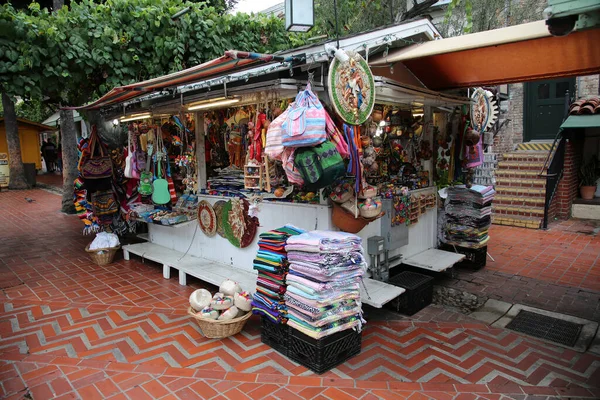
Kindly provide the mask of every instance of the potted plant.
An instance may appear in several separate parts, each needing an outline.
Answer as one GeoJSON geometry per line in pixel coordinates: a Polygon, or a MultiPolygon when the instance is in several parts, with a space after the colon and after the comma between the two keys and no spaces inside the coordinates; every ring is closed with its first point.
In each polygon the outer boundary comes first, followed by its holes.
{"type": "Polygon", "coordinates": [[[589,200],[593,199],[596,189],[596,182],[597,178],[596,171],[596,159],[592,158],[589,162],[581,166],[579,175],[580,181],[580,192],[582,199],[589,200]]]}

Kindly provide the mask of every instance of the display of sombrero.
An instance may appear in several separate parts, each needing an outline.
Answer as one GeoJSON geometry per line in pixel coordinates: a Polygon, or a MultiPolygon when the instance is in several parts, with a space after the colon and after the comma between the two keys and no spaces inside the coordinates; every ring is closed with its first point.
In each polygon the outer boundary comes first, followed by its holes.
{"type": "Polygon", "coordinates": [[[222,211],[223,207],[227,202],[223,200],[217,200],[213,205],[213,209],[215,213],[216,217],[216,224],[217,226],[216,231],[218,235],[224,238],[226,238],[224,229],[222,211]]]}
{"type": "Polygon", "coordinates": [[[204,234],[210,237],[214,236],[216,234],[217,226],[217,221],[215,213],[210,203],[205,200],[200,201],[198,206],[197,217],[199,225],[204,234]]]}
{"type": "Polygon", "coordinates": [[[258,224],[258,218],[248,216],[249,203],[246,199],[235,199],[231,200],[224,204],[221,213],[225,236],[231,244],[239,248],[244,248],[250,245],[255,238],[258,224]]]}

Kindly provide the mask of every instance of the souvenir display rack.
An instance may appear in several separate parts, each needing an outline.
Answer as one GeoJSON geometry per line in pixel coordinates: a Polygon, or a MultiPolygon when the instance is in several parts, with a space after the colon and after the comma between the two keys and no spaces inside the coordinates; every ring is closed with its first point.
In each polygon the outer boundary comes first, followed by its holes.
{"type": "Polygon", "coordinates": [[[197,175],[195,125],[193,116],[189,114],[165,115],[132,122],[126,124],[129,140],[125,152],[128,163],[126,171],[132,188],[136,188],[138,195],[129,202],[129,218],[133,221],[156,224],[164,226],[180,226],[195,220],[198,200],[197,195],[197,175]],[[157,203],[156,191],[160,190],[169,190],[162,195],[168,197],[167,201],[157,203]],[[166,187],[156,186],[159,179],[166,179],[166,187]]]}

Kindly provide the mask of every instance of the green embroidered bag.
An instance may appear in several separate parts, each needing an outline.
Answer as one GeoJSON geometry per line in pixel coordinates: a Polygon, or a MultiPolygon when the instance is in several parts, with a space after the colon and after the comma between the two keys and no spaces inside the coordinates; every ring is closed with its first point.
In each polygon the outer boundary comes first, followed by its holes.
{"type": "Polygon", "coordinates": [[[345,174],[346,169],[342,158],[334,144],[329,141],[325,141],[324,143],[311,147],[300,148],[296,150],[294,163],[305,181],[305,186],[310,190],[317,190],[330,185],[345,174]]]}

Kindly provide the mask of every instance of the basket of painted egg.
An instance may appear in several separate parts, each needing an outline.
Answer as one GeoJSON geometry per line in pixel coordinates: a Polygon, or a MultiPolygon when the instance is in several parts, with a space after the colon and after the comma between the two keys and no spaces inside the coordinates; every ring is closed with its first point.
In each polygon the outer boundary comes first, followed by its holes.
{"type": "Polygon", "coordinates": [[[195,319],[199,326],[202,336],[209,338],[223,338],[235,335],[241,331],[251,315],[251,307],[252,297],[249,292],[244,292],[238,283],[231,280],[226,280],[221,285],[217,294],[213,295],[206,289],[199,289],[193,292],[190,297],[190,306],[188,310],[188,314],[195,319]]]}

